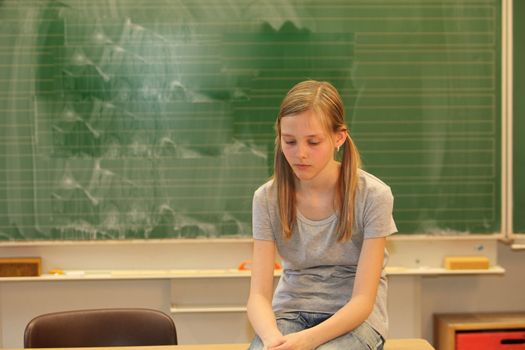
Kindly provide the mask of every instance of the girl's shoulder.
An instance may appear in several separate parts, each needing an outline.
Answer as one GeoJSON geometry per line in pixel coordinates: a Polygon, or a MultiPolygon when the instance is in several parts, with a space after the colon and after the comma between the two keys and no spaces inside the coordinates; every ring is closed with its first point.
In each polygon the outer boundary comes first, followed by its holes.
{"type": "Polygon", "coordinates": [[[256,189],[255,194],[265,194],[269,192],[270,191],[274,191],[274,180],[275,179],[271,178],[269,180],[261,185],[256,189]]]}
{"type": "Polygon", "coordinates": [[[271,203],[276,200],[276,187],[274,183],[274,179],[272,178],[266,182],[261,185],[255,190],[254,195],[254,200],[259,201],[264,201],[268,203],[269,202],[271,203]]]}
{"type": "Polygon", "coordinates": [[[391,188],[384,181],[362,169],[359,169],[358,172],[359,179],[358,180],[358,196],[367,197],[372,197],[386,195],[392,195],[391,188]]]}
{"type": "Polygon", "coordinates": [[[254,215],[261,215],[261,213],[265,213],[272,222],[278,222],[278,206],[276,185],[274,183],[273,178],[260,186],[254,193],[252,205],[252,208],[254,215]]]}

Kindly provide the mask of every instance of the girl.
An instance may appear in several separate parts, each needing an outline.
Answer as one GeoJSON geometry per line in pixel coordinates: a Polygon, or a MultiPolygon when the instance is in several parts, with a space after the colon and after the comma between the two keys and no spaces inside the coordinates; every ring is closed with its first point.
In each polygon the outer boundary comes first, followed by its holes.
{"type": "Polygon", "coordinates": [[[283,100],[275,126],[276,135],[273,179],[263,185],[255,192],[253,200],[253,226],[254,246],[250,294],[248,302],[248,316],[257,335],[249,349],[285,350],[322,349],[382,349],[387,330],[386,279],[383,269],[386,263],[385,237],[397,231],[392,215],[393,197],[390,188],[379,179],[360,169],[359,154],[347,130],[341,97],[333,86],[327,82],[305,81],[293,87],[283,100]],[[277,249],[283,264],[283,273],[272,300],[274,263],[277,249]],[[342,148],[342,162],[336,161],[335,155],[342,148]]]}

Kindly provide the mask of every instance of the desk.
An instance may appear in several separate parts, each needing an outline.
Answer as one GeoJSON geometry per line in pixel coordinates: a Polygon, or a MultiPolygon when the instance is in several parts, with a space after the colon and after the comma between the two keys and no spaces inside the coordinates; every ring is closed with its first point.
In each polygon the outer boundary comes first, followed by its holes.
{"type": "MultiPolygon", "coordinates": [[[[248,344],[205,344],[201,345],[188,345],[166,346],[156,346],[134,347],[119,347],[97,348],[82,348],[82,350],[245,350],[248,348],[248,344]]],[[[426,340],[420,339],[388,339],[383,350],[435,350],[426,340]]],[[[3,349],[6,350],[24,350],[22,349],[3,349]]],[[[71,348],[71,349],[79,350],[79,348],[71,348]]],[[[67,349],[55,349],[58,350],[69,350],[67,349]]],[[[50,348],[45,350],[51,350],[50,348]]]]}

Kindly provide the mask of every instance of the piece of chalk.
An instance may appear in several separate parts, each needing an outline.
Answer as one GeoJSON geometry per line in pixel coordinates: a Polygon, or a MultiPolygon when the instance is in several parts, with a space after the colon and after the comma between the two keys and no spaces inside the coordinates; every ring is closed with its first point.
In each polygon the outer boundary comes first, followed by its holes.
{"type": "Polygon", "coordinates": [[[85,272],[81,270],[66,270],[64,272],[66,276],[84,276],[85,274],[85,272]]]}

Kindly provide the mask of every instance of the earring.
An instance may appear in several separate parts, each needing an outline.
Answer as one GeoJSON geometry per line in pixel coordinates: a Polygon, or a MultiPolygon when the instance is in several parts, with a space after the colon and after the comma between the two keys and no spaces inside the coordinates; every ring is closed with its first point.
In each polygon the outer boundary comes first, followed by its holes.
{"type": "Polygon", "coordinates": [[[339,152],[341,146],[340,145],[336,147],[336,151],[339,152]]]}

